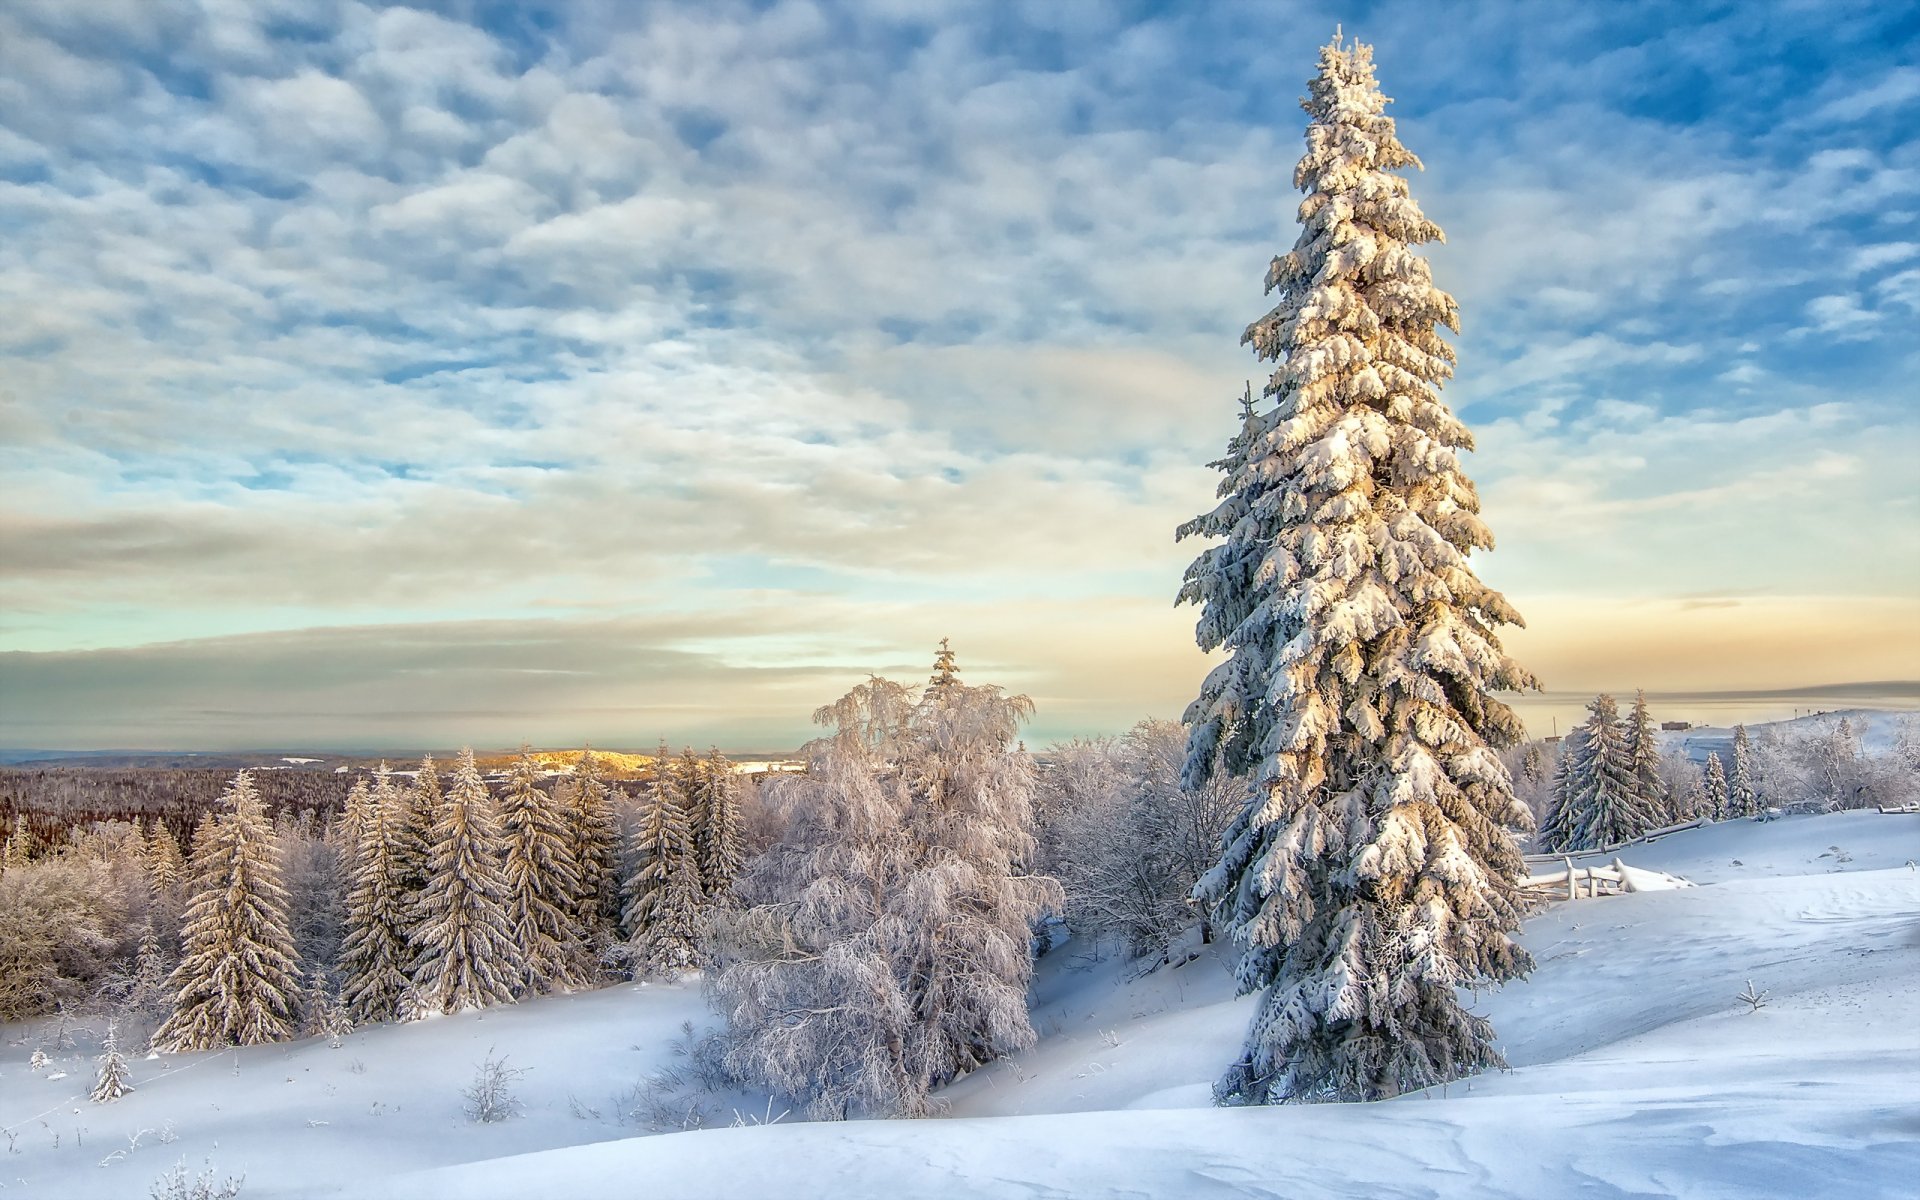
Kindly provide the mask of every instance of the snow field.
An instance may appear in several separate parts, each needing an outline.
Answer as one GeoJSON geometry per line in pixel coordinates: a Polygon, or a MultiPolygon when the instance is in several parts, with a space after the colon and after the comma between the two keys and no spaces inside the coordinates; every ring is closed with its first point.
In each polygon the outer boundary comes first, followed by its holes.
{"type": "MultiPolygon", "coordinates": [[[[1708,886],[1556,904],[1527,923],[1534,974],[1480,1000],[1514,1069],[1379,1105],[1225,1110],[1210,1107],[1209,1085],[1238,1049],[1252,1000],[1238,997],[1217,954],[1154,972],[1066,945],[1043,959],[1032,993],[1039,1044],[947,1088],[946,1120],[730,1127],[644,1137],[615,1119],[613,1097],[674,1061],[682,1021],[711,1022],[695,983],[620,987],[351,1034],[337,1051],[320,1041],[130,1062],[136,1092],[109,1106],[87,1104],[93,1049],[53,1054],[56,1081],[25,1067],[35,1041],[14,1025],[0,1048],[0,1122],[15,1130],[17,1153],[0,1155],[7,1197],[134,1197],[178,1158],[248,1175],[243,1197],[559,1197],[644,1194],[676,1197],[1175,1196],[1187,1197],[1912,1196],[1920,1186],[1920,875],[1920,817],[1851,813],[1716,825],[1617,852],[1631,865],[1674,873],[1708,886]],[[462,1116],[459,1092],[490,1047],[531,1070],[518,1087],[525,1115],[499,1125],[475,1125],[462,1116]],[[97,1166],[134,1132],[170,1121],[179,1139],[97,1166]],[[1757,1012],[1734,998],[1750,978],[1769,998],[1757,1012]]],[[[766,1116],[764,1096],[709,1100],[724,1125],[738,1112],[766,1116]]]]}

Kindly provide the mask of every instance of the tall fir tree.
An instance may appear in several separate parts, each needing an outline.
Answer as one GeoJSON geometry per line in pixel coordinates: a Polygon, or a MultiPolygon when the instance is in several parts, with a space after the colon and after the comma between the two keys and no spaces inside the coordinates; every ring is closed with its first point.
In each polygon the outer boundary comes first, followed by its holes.
{"type": "Polygon", "coordinates": [[[402,849],[411,798],[394,786],[383,762],[376,778],[350,861],[350,887],[347,906],[347,930],[342,947],[342,1000],[349,1018],[362,1024],[398,1020],[409,985],[409,932],[414,923],[414,899],[405,888],[402,849]]]}
{"type": "Polygon", "coordinates": [[[502,868],[504,846],[495,807],[469,748],[463,749],[434,819],[428,858],[428,883],[421,902],[421,917],[409,940],[413,957],[407,1007],[409,1016],[456,1012],[512,1001],[514,983],[523,976],[524,966],[510,928],[507,885],[502,868]]]}
{"type": "Polygon", "coordinates": [[[1573,849],[1576,836],[1577,815],[1574,805],[1574,779],[1573,764],[1580,755],[1584,732],[1577,726],[1563,740],[1550,779],[1547,811],[1541,821],[1535,839],[1541,849],[1555,853],[1573,849]]]}
{"type": "Polygon", "coordinates": [[[1720,757],[1717,752],[1710,752],[1704,768],[1704,792],[1707,815],[1716,821],[1724,820],[1729,814],[1729,786],[1720,757]]]}
{"type": "Polygon", "coordinates": [[[590,746],[585,749],[557,790],[567,814],[578,884],[571,906],[581,952],[588,957],[578,970],[583,979],[590,975],[593,960],[613,939],[613,926],[622,904],[616,865],[619,839],[610,786],[606,783],[602,762],[590,746]]]}
{"type": "Polygon", "coordinates": [[[524,745],[510,770],[500,809],[506,845],[505,862],[509,928],[524,963],[517,989],[537,995],[574,986],[582,956],[573,911],[581,886],[567,815],[540,783],[539,770],[524,745]]]}
{"type": "Polygon", "coordinates": [[[1519,927],[1522,860],[1514,838],[1533,823],[1497,753],[1522,739],[1522,723],[1493,693],[1538,685],[1501,650],[1498,627],[1521,624],[1517,612],[1474,574],[1469,555],[1493,544],[1459,457],[1473,439],[1438,396],[1455,360],[1440,328],[1457,329],[1456,308],[1413,247],[1442,239],[1394,170],[1419,163],[1401,144],[1374,77],[1370,46],[1326,45],[1307,100],[1307,150],[1298,167],[1300,238],[1267,274],[1278,304],[1244,334],[1259,357],[1277,364],[1264,393],[1273,407],[1247,413],[1223,461],[1222,503],[1179,532],[1222,538],[1189,568],[1180,598],[1205,606],[1196,631],[1202,648],[1228,652],[1190,711],[1189,775],[1251,772],[1258,784],[1198,891],[1243,949],[1235,972],[1242,992],[1263,992],[1243,1053],[1216,1088],[1224,1102],[1383,1098],[1501,1064],[1490,1025],[1461,1004],[1458,992],[1523,975],[1531,961],[1509,935],[1519,927]]]}
{"type": "Polygon", "coordinates": [[[739,811],[739,779],[730,762],[715,746],[701,763],[694,835],[700,873],[704,890],[709,898],[718,901],[727,896],[744,863],[739,811]]]}
{"type": "Polygon", "coordinates": [[[634,864],[623,921],[628,931],[628,959],[636,976],[668,974],[694,966],[699,918],[705,901],[688,814],[689,792],[684,778],[664,754],[656,761],[657,773],[632,836],[632,857],[634,864]]]}
{"type": "Polygon", "coordinates": [[[1757,815],[1763,807],[1754,778],[1752,743],[1745,724],[1735,725],[1732,747],[1732,770],[1728,784],[1727,817],[1748,817],[1757,815]]]}
{"type": "Polygon", "coordinates": [[[371,791],[365,778],[356,778],[351,786],[338,819],[332,824],[329,831],[345,857],[351,858],[356,852],[363,832],[371,817],[371,791]]]}
{"type": "Polygon", "coordinates": [[[274,832],[248,771],[240,771],[221,798],[219,810],[202,821],[191,866],[192,898],[185,916],[183,957],[168,981],[174,992],[172,1011],[152,1038],[155,1048],[168,1052],[203,1050],[229,1044],[249,1045],[285,1040],[295,1033],[301,984],[274,832]]]}
{"type": "Polygon", "coordinates": [[[1636,797],[1650,815],[1655,827],[1665,824],[1671,813],[1672,801],[1660,769],[1661,764],[1658,740],[1643,691],[1638,689],[1627,730],[1627,752],[1633,777],[1636,797]]]}
{"type": "Polygon", "coordinates": [[[433,836],[434,824],[444,801],[439,770],[432,755],[423,756],[410,786],[400,791],[396,817],[389,827],[391,835],[396,839],[394,854],[394,873],[400,891],[406,897],[409,940],[423,918],[423,907],[430,877],[428,858],[433,836]]]}
{"type": "Polygon", "coordinates": [[[1578,729],[1578,740],[1569,739],[1567,840],[1553,850],[1584,850],[1614,846],[1637,838],[1661,825],[1662,811],[1646,799],[1635,776],[1627,729],[1620,718],[1615,699],[1603,694],[1590,703],[1588,720],[1578,729]]]}

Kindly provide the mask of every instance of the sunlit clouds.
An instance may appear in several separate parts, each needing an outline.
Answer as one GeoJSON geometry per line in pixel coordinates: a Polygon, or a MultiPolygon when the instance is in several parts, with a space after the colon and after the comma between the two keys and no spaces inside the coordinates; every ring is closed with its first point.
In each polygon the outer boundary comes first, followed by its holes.
{"type": "Polygon", "coordinates": [[[1205,667],[1172,594],[1197,546],[1173,544],[1173,527],[1208,506],[1242,384],[1263,374],[1239,344],[1270,256],[1291,243],[1303,84],[1334,22],[1372,42],[1405,142],[1427,162],[1413,190],[1448,235],[1434,273],[1461,301],[1460,371],[1448,394],[1480,441],[1470,463],[1500,547],[1477,564],[1530,620],[1515,646],[1556,695],[1611,688],[1697,694],[1920,679],[1920,414],[1920,148],[1912,30],[1868,3],[1687,23],[1666,6],[1488,5],[1434,27],[1424,7],[1183,6],[1162,14],[1074,3],[988,17],[974,6],[440,5],[433,12],[316,0],[250,4],[21,0],[0,12],[0,745],[193,747],[688,740],[773,750],[807,737],[810,711],[871,671],[921,679],[940,636],[952,637],[968,675],[1035,695],[1035,741],[1180,713],[1205,667]]]}

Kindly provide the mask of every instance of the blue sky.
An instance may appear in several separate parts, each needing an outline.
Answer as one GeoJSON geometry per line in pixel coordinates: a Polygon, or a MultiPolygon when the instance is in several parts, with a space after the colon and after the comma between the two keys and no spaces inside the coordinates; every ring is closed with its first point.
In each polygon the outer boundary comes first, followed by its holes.
{"type": "Polygon", "coordinates": [[[811,710],[872,670],[916,679],[945,635],[975,678],[1032,693],[1038,740],[1179,712],[1205,668],[1171,594],[1195,549],[1170,531],[1207,505],[1242,381],[1262,374],[1239,344],[1270,256],[1291,244],[1304,82],[1335,23],[1372,44],[1405,141],[1427,163],[1413,190],[1449,238],[1431,257],[1464,313],[1453,402],[1480,439],[1470,463],[1500,546],[1480,567],[1530,619],[1514,646],[1554,692],[1528,709],[1541,720],[1592,689],[1761,693],[1784,712],[1808,687],[1920,679],[1920,345],[1920,12],[1888,4],[1097,5],[468,3],[410,8],[317,0],[13,0],[0,16],[0,744],[55,746],[395,745],[693,739],[737,747],[792,745],[811,710]]]}

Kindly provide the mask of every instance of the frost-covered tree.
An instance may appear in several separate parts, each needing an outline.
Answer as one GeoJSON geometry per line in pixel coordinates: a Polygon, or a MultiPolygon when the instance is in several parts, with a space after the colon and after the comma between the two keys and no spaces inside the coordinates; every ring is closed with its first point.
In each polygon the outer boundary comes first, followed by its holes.
{"type": "Polygon", "coordinates": [[[523,972],[517,983],[519,990],[539,994],[573,986],[582,958],[574,912],[581,887],[568,816],[550,794],[541,788],[539,770],[524,745],[510,770],[500,809],[506,845],[505,864],[509,928],[523,962],[523,972]]]}
{"type": "Polygon", "coordinates": [[[422,906],[430,880],[429,855],[435,823],[444,802],[439,772],[432,755],[424,755],[410,787],[402,790],[395,820],[389,823],[389,833],[395,840],[394,869],[399,888],[407,898],[409,937],[423,918],[422,906]]]}
{"type": "Polygon", "coordinates": [[[341,851],[349,858],[355,853],[362,834],[371,817],[372,800],[370,786],[365,778],[356,778],[350,788],[342,809],[330,832],[341,851]]]}
{"type": "Polygon", "coordinates": [[[1501,649],[1498,628],[1521,620],[1501,595],[1478,581],[1469,555],[1493,544],[1459,457],[1473,439],[1438,396],[1455,360],[1440,328],[1457,329],[1456,307],[1414,247],[1442,238],[1395,171],[1419,162],[1400,142],[1374,77],[1370,46],[1326,45],[1307,100],[1307,150],[1296,171],[1302,230],[1292,251],[1274,260],[1266,282],[1279,301],[1242,339],[1276,366],[1264,393],[1271,407],[1242,406],[1242,427],[1222,462],[1221,504],[1179,532],[1223,539],[1190,566],[1180,599],[1205,606],[1196,631],[1202,648],[1227,651],[1190,712],[1192,770],[1250,774],[1259,784],[1198,891],[1243,948],[1236,972],[1241,990],[1263,992],[1242,1056],[1217,1087],[1226,1102],[1382,1098],[1500,1064],[1489,1023],[1465,1009],[1458,991],[1519,976],[1530,962],[1515,942],[1523,865],[1514,837],[1532,826],[1497,752],[1521,740],[1522,723],[1494,693],[1537,686],[1501,649]]]}
{"type": "Polygon", "coordinates": [[[155,820],[146,841],[144,858],[157,901],[176,895],[182,880],[185,864],[178,843],[164,821],[155,820]]]}
{"type": "Polygon", "coordinates": [[[698,761],[688,752],[694,770],[669,769],[664,754],[657,762],[662,767],[647,794],[640,819],[633,832],[631,854],[636,867],[628,885],[623,922],[628,931],[628,960],[635,975],[663,975],[693,967],[697,956],[696,944],[704,897],[689,812],[692,788],[696,782],[698,761]]]}
{"type": "MultiPolygon", "coordinates": [[[[582,950],[592,956],[613,939],[613,917],[619,912],[621,897],[616,865],[619,838],[610,789],[606,783],[601,761],[588,746],[555,790],[567,816],[578,884],[572,903],[572,916],[582,950]]],[[[581,976],[588,975],[583,965],[581,976]]]]}
{"type": "Polygon", "coordinates": [[[1187,738],[1185,727],[1170,721],[1150,720],[1139,723],[1123,737],[1076,741],[1050,748],[1037,784],[1043,867],[1060,881],[1065,893],[1065,920],[1077,936],[1110,936],[1121,941],[1132,955],[1165,957],[1174,943],[1199,923],[1203,941],[1210,933],[1204,914],[1190,903],[1191,890],[1217,857],[1221,834],[1242,806],[1246,782],[1218,776],[1195,788],[1181,782],[1187,738]]]}
{"type": "Polygon", "coordinates": [[[783,779],[776,799],[788,816],[782,841],[751,862],[735,887],[745,910],[726,917],[714,993],[733,1033],[727,1060],[733,1071],[804,1100],[817,1117],[925,1113],[930,1090],[995,1056],[1032,1043],[1024,996],[1031,971],[1030,922],[1060,898],[1056,884],[1025,869],[1032,856],[1033,762],[1015,743],[1029,703],[993,688],[931,687],[918,705],[900,684],[873,678],[815,716],[833,732],[808,746],[805,773],[783,779]]]}
{"type": "Polygon", "coordinates": [[[739,779],[730,763],[715,746],[701,763],[694,809],[695,819],[694,837],[702,886],[711,902],[727,897],[744,861],[740,816],[741,801],[739,779]]]}
{"type": "Polygon", "coordinates": [[[129,1081],[127,1064],[118,1047],[116,1026],[110,1023],[99,1060],[96,1079],[90,1091],[90,1099],[95,1103],[109,1103],[135,1090],[129,1081]]]}
{"type": "Polygon", "coordinates": [[[1601,694],[1590,703],[1588,720],[1575,730],[1566,743],[1566,772],[1562,782],[1564,789],[1549,820],[1556,840],[1544,844],[1551,851],[1584,850],[1613,846],[1639,837],[1661,825],[1665,810],[1647,799],[1635,772],[1627,731],[1620,719],[1615,699],[1601,694]]]}
{"type": "Polygon", "coordinates": [[[469,748],[465,748],[442,797],[433,825],[428,858],[428,884],[421,903],[421,920],[411,934],[411,986],[406,1003],[409,1016],[454,1012],[512,1001],[514,983],[523,976],[525,967],[510,928],[507,885],[502,868],[503,846],[497,813],[469,748]]]}
{"type": "Polygon", "coordinates": [[[929,690],[947,687],[957,683],[960,670],[958,665],[956,652],[952,650],[949,639],[942,638],[935,659],[934,669],[929,682],[929,690]]]}
{"type": "Polygon", "coordinates": [[[345,930],[345,902],[350,883],[344,846],[340,834],[326,835],[316,828],[312,809],[279,824],[277,834],[297,960],[307,964],[331,964],[337,960],[345,930]]]}
{"type": "Polygon", "coordinates": [[[404,889],[402,848],[410,801],[405,792],[394,787],[383,763],[370,793],[351,858],[350,881],[341,963],[343,976],[342,1001],[350,1019],[366,1024],[398,1020],[409,985],[409,932],[414,923],[414,898],[404,889]]]}
{"type": "Polygon", "coordinates": [[[1719,754],[1710,751],[1703,771],[1706,814],[1716,821],[1724,820],[1729,814],[1729,784],[1719,754]]]}
{"type": "Polygon", "coordinates": [[[169,982],[175,993],[171,1013],[153,1037],[155,1048],[168,1052],[203,1050],[229,1044],[247,1045],[286,1040],[296,1032],[300,981],[275,835],[248,771],[240,771],[221,798],[219,812],[202,823],[191,864],[192,898],[186,912],[183,955],[169,982]]]}
{"type": "Polygon", "coordinates": [[[1732,769],[1728,783],[1726,816],[1731,818],[1750,817],[1755,815],[1763,808],[1754,777],[1754,754],[1750,736],[1744,723],[1735,726],[1732,746],[1732,769]]]}
{"type": "Polygon", "coordinates": [[[1655,828],[1665,823],[1673,803],[1661,772],[1661,759],[1657,736],[1646,702],[1644,691],[1638,689],[1629,722],[1626,727],[1627,751],[1637,799],[1649,814],[1655,828]]]}

